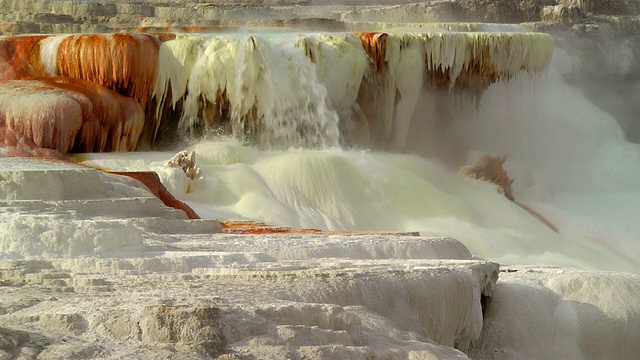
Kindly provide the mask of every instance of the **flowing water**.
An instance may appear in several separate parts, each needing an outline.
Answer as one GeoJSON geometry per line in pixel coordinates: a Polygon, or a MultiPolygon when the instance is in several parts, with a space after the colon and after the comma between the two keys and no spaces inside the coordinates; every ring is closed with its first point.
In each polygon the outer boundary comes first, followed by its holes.
{"type": "MultiPolygon", "coordinates": [[[[392,75],[381,80],[382,95],[377,94],[379,122],[362,126],[362,119],[367,110],[355,105],[366,64],[366,53],[348,36],[293,42],[275,35],[268,41],[261,37],[232,36],[205,41],[194,36],[162,44],[156,95],[175,106],[178,94],[185,94],[179,129],[185,137],[193,136],[199,127],[209,130],[185,147],[195,150],[203,177],[190,182],[181,171],[163,166],[174,152],[157,153],[95,154],[84,156],[88,163],[109,168],[152,169],[158,172],[166,186],[203,216],[226,220],[250,219],[276,225],[333,230],[419,231],[426,235],[449,236],[461,240],[474,255],[507,264],[544,264],[636,272],[640,271],[640,145],[628,142],[617,121],[588,101],[579,90],[564,83],[559,71],[565,56],[559,49],[547,74],[520,74],[507,81],[491,85],[480,98],[425,88],[421,73],[425,55],[407,39],[401,40],[392,75]],[[482,154],[506,155],[505,168],[513,180],[515,203],[499,194],[493,186],[458,173],[461,166],[473,164],[482,154]],[[214,135],[222,116],[231,119],[227,136],[214,135]],[[161,59],[180,63],[181,74],[161,59]],[[300,48],[314,49],[315,63],[300,48]],[[174,98],[163,95],[170,86],[174,98]],[[384,95],[390,80],[392,93],[384,95]],[[256,119],[263,119],[256,129],[256,119]],[[338,58],[343,66],[335,67],[338,58]]],[[[455,64],[455,53],[440,55],[440,62],[452,55],[451,64],[455,64]]],[[[524,56],[510,53],[509,60],[524,56]]]]}

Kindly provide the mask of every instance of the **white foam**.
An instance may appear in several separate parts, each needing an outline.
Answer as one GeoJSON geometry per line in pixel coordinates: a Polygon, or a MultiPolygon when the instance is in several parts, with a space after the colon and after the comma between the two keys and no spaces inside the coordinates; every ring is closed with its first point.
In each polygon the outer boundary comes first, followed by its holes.
{"type": "MultiPolygon", "coordinates": [[[[193,194],[180,194],[178,179],[169,174],[163,179],[179,198],[185,199],[200,212],[211,216],[260,220],[271,224],[332,230],[373,230],[418,231],[431,235],[450,236],[462,241],[474,255],[506,263],[570,265],[585,268],[635,271],[639,270],[637,239],[639,233],[634,218],[640,173],[636,164],[640,151],[636,145],[625,142],[624,135],[615,120],[589,102],[575,89],[564,83],[556,69],[562,65],[560,56],[547,79],[533,79],[526,75],[513,78],[508,84],[495,84],[488,89],[480,102],[434,97],[424,114],[415,115],[408,127],[394,120],[387,124],[389,131],[395,126],[395,140],[399,145],[406,135],[409,148],[432,160],[416,156],[341,149],[264,151],[227,140],[204,141],[194,146],[204,177],[192,183],[193,194]],[[460,177],[433,158],[457,169],[469,158],[482,153],[507,155],[506,168],[515,179],[514,187],[516,199],[536,210],[561,232],[557,234],[525,210],[495,193],[492,187],[460,177]],[[445,114],[446,123],[439,122],[437,114],[445,114]],[[630,194],[626,202],[617,201],[625,193],[630,194]],[[612,215],[595,222],[605,211],[612,215]]],[[[411,41],[406,40],[401,54],[399,34],[386,56],[394,86],[410,95],[401,97],[408,103],[419,88],[407,74],[411,66],[402,67],[402,53],[415,58],[411,41]]],[[[257,45],[248,45],[246,40],[216,38],[208,47],[209,52],[231,46],[249,46],[252,55],[264,60],[277,52],[267,40],[255,40],[257,45]]],[[[459,53],[445,47],[429,55],[450,66],[456,66],[459,53]]],[[[224,64],[232,49],[226,49],[216,56],[205,56],[200,59],[224,64]]],[[[524,54],[504,54],[504,58],[529,59],[524,54]]],[[[508,50],[501,41],[517,41],[510,37],[505,37],[494,45],[508,50]]],[[[203,72],[216,67],[203,65],[203,72]]],[[[410,116],[408,109],[401,117],[410,116]]]]}
{"type": "MultiPolygon", "coordinates": [[[[192,193],[179,195],[195,208],[223,218],[254,219],[277,225],[332,230],[365,230],[420,231],[428,235],[449,236],[461,240],[475,255],[507,263],[572,265],[577,267],[636,270],[639,264],[632,258],[620,258],[619,252],[606,246],[570,236],[566,237],[555,233],[524,210],[497,193],[492,187],[450,173],[442,166],[415,156],[356,151],[330,150],[300,150],[261,152],[248,148],[236,147],[237,153],[231,156],[233,161],[223,160],[214,165],[207,165],[206,149],[217,149],[213,158],[219,158],[219,148],[229,149],[228,144],[202,143],[194,148],[200,160],[203,178],[193,182],[192,193]],[[253,154],[240,161],[243,153],[253,154]]],[[[550,222],[556,220],[561,228],[564,223],[560,216],[550,216],[550,222]]]]}

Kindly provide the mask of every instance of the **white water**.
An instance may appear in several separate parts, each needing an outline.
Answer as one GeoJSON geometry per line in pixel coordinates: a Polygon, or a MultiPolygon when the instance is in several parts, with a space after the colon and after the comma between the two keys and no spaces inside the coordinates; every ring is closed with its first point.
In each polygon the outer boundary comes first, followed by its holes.
{"type": "Polygon", "coordinates": [[[251,35],[243,34],[220,34],[208,36],[185,36],[161,44],[157,68],[158,74],[153,95],[158,101],[158,110],[169,100],[174,108],[179,100],[185,100],[179,128],[183,134],[192,135],[203,129],[249,139],[262,148],[284,149],[288,147],[325,148],[344,144],[368,146],[372,144],[379,149],[404,150],[412,121],[420,104],[430,94],[421,92],[425,76],[439,72],[449,72],[448,84],[452,89],[463,70],[476,65],[492,71],[497,79],[508,78],[523,70],[537,72],[548,66],[553,47],[552,37],[541,34],[474,32],[452,32],[441,30],[434,32],[391,33],[373,38],[379,53],[370,60],[359,36],[350,33],[318,34],[264,33],[251,35]]]}
{"type": "MultiPolygon", "coordinates": [[[[640,215],[640,146],[626,142],[623,133],[614,119],[591,104],[579,92],[562,81],[556,63],[544,79],[522,75],[505,84],[492,85],[478,103],[458,97],[436,98],[416,106],[430,110],[414,116],[407,130],[406,149],[423,156],[333,148],[321,150],[298,149],[265,151],[244,145],[233,139],[209,139],[193,145],[204,177],[189,185],[178,170],[165,168],[162,163],[173,154],[158,154],[90,155],[93,164],[112,168],[150,168],[159,172],[163,180],[178,197],[185,200],[202,216],[223,219],[253,219],[277,225],[334,230],[380,230],[419,231],[427,235],[445,235],[461,240],[475,255],[507,264],[546,264],[638,272],[640,268],[640,227],[637,221],[640,215]],[[516,200],[540,213],[559,229],[559,235],[521,208],[500,195],[489,185],[458,175],[455,171],[482,153],[507,155],[506,169],[513,179],[516,200]],[[447,116],[447,122],[438,122],[438,114],[447,116]]],[[[328,76],[321,74],[312,81],[328,76]]]]}
{"type": "Polygon", "coordinates": [[[248,136],[266,147],[280,147],[284,144],[308,147],[334,146],[338,144],[338,116],[335,110],[329,107],[327,89],[320,84],[315,66],[302,50],[297,48],[297,38],[289,36],[239,36],[230,35],[207,38],[185,38],[166,42],[161,47],[158,81],[156,85],[155,96],[161,99],[160,105],[166,100],[166,90],[172,88],[172,105],[185,94],[184,110],[180,123],[181,132],[193,136],[193,127],[205,125],[215,130],[223,126],[215,113],[203,114],[203,102],[215,108],[221,106],[220,96],[224,92],[229,103],[232,133],[238,136],[248,136]]]}

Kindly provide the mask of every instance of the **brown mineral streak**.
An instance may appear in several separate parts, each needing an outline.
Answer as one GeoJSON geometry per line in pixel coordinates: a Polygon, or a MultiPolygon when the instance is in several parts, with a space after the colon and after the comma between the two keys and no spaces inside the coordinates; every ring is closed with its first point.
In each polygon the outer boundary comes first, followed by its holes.
{"type": "Polygon", "coordinates": [[[372,32],[368,33],[360,33],[354,34],[359,37],[362,43],[363,47],[365,51],[368,55],[374,65],[377,72],[383,72],[385,68],[386,46],[386,40],[388,35],[384,33],[379,33],[372,32]]]}
{"type": "Polygon", "coordinates": [[[125,97],[102,86],[86,81],[62,77],[41,79],[42,82],[66,91],[79,93],[85,96],[90,100],[91,108],[83,107],[83,125],[79,133],[75,149],[82,152],[101,151],[126,151],[134,149],[141,131],[144,124],[144,114],[135,100],[125,97]]]}
{"type": "Polygon", "coordinates": [[[133,172],[129,171],[125,172],[115,172],[109,171],[109,173],[119,175],[127,176],[137,180],[143,184],[159,199],[167,206],[184,211],[190,219],[200,219],[196,212],[186,204],[176,199],[164,186],[160,180],[159,176],[154,171],[145,171],[133,172]]]}
{"type": "Polygon", "coordinates": [[[419,232],[391,232],[369,231],[325,231],[317,229],[301,228],[295,228],[275,226],[260,222],[248,221],[221,221],[222,230],[226,233],[250,235],[249,234],[257,235],[264,234],[307,234],[330,235],[364,235],[368,234],[379,235],[416,236],[420,236],[419,232]]]}

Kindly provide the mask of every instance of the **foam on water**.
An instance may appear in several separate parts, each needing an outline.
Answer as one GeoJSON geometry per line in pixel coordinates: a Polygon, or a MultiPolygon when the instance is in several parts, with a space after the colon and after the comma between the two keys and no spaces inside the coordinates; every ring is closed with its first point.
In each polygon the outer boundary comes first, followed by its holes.
{"type": "MultiPolygon", "coordinates": [[[[612,269],[637,269],[637,260],[620,254],[622,248],[586,240],[568,230],[584,218],[572,219],[555,216],[549,220],[561,226],[566,221],[567,236],[556,234],[524,210],[496,193],[492,187],[451,173],[439,164],[416,156],[358,151],[322,150],[258,151],[227,140],[200,143],[193,148],[200,156],[198,161],[204,176],[192,184],[192,193],[178,194],[202,215],[226,219],[252,219],[280,225],[333,230],[419,230],[428,235],[451,236],[464,242],[473,254],[507,263],[553,264],[612,269]]],[[[170,189],[175,189],[173,176],[182,179],[180,172],[159,171],[161,176],[170,189]]],[[[149,168],[159,170],[159,164],[151,163],[149,168]]]]}
{"type": "MultiPolygon", "coordinates": [[[[639,146],[625,141],[623,133],[615,120],[586,100],[580,93],[563,82],[555,69],[563,64],[556,63],[547,78],[532,82],[529,76],[521,76],[508,83],[490,86],[479,104],[456,97],[452,100],[436,97],[430,100],[437,113],[446,114],[447,123],[439,123],[430,112],[416,118],[414,103],[405,110],[398,103],[394,111],[406,113],[397,118],[413,118],[405,126],[395,121],[396,130],[391,140],[423,156],[335,148],[323,149],[260,150],[231,139],[210,139],[193,145],[203,177],[190,183],[179,171],[168,171],[161,162],[141,161],[145,154],[128,154],[113,163],[114,155],[90,155],[95,164],[106,167],[149,168],[158,171],[163,181],[177,197],[186,200],[200,215],[226,219],[252,219],[278,225],[333,230],[380,230],[419,231],[429,235],[451,236],[460,240],[476,255],[505,263],[571,265],[586,268],[639,271],[640,231],[635,220],[640,216],[637,202],[640,189],[639,146]],[[539,213],[560,230],[557,234],[525,210],[500,195],[489,185],[469,179],[455,172],[482,152],[507,155],[506,169],[515,180],[514,189],[516,200],[539,213]]],[[[421,90],[419,84],[411,88],[411,78],[403,80],[402,61],[392,62],[397,69],[399,91],[415,94],[421,90]]],[[[225,39],[210,43],[207,51],[225,46],[244,46],[251,50],[270,48],[267,43],[255,48],[247,42],[225,39]]],[[[212,55],[201,59],[224,62],[224,57],[212,55]]],[[[318,79],[327,80],[329,75],[321,70],[318,79]]],[[[402,51],[412,51],[411,43],[406,43],[402,51]]],[[[415,102],[411,97],[402,95],[402,101],[415,102]]],[[[260,94],[254,96],[274,96],[278,93],[260,94]]],[[[268,58],[263,49],[260,58],[268,58]]]]}

